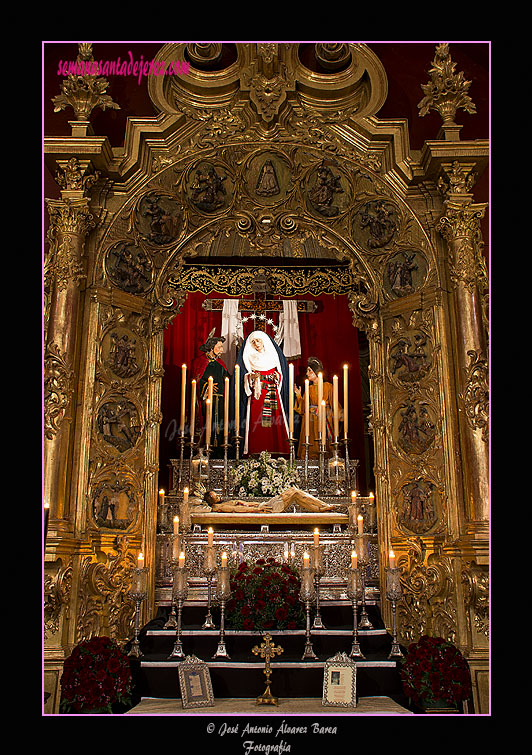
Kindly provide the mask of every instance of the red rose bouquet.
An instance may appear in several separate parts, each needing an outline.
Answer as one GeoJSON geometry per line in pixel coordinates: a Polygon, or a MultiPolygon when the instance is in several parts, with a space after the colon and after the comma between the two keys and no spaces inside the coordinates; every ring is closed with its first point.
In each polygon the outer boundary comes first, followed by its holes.
{"type": "Polygon", "coordinates": [[[60,711],[68,713],[84,712],[101,713],[111,713],[113,705],[117,703],[127,705],[131,702],[132,676],[129,660],[114,640],[107,637],[95,637],[78,644],[65,662],[61,679],[61,694],[60,711]]]}
{"type": "Polygon", "coordinates": [[[227,625],[233,629],[255,630],[280,629],[296,629],[304,626],[305,616],[299,597],[301,583],[298,575],[287,563],[279,563],[273,558],[259,559],[253,564],[242,563],[237,570],[231,573],[231,585],[232,595],[226,606],[227,625]]]}
{"type": "Polygon", "coordinates": [[[441,638],[425,636],[420,637],[419,642],[409,645],[407,656],[403,659],[400,673],[405,694],[417,704],[432,704],[437,701],[443,701],[449,704],[454,705],[470,696],[471,690],[471,681],[469,667],[461,652],[451,643],[441,638]]]}

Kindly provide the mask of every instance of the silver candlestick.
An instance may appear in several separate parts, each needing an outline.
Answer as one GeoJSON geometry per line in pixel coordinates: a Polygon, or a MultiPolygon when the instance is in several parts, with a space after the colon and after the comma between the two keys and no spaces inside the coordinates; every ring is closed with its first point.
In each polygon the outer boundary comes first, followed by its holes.
{"type": "Polygon", "coordinates": [[[393,639],[389,658],[399,657],[403,657],[397,638],[396,606],[397,602],[402,596],[402,590],[400,581],[401,569],[396,567],[387,567],[385,570],[387,575],[386,584],[386,598],[392,603],[393,633],[393,639]]]}
{"type": "Polygon", "coordinates": [[[317,545],[311,546],[311,556],[314,573],[314,579],[316,598],[316,611],[312,627],[314,629],[323,629],[324,627],[320,612],[320,602],[319,597],[320,577],[324,574],[323,559],[323,546],[317,545]]]}
{"type": "Polygon", "coordinates": [[[128,656],[141,658],[143,654],[140,649],[139,637],[140,625],[140,605],[147,597],[147,567],[132,569],[132,573],[131,585],[129,593],[129,597],[135,602],[135,622],[134,639],[128,656]]]}
{"type": "Polygon", "coordinates": [[[345,451],[345,476],[346,490],[353,488],[351,477],[350,465],[349,460],[349,450],[348,448],[349,440],[346,434],[343,440],[345,451]]]}
{"type": "Polygon", "coordinates": [[[304,478],[305,490],[308,486],[308,471],[309,457],[309,453],[310,443],[307,435],[304,445],[305,450],[304,463],[304,478]]]}
{"type": "Polygon", "coordinates": [[[235,458],[237,462],[239,461],[240,457],[240,441],[244,439],[242,438],[244,437],[237,433],[235,435],[235,458]]]}
{"type": "Polygon", "coordinates": [[[178,488],[181,488],[183,476],[184,459],[185,437],[184,429],[180,435],[180,458],[179,467],[178,484],[178,488]]]}
{"type": "Polygon", "coordinates": [[[212,659],[224,658],[222,659],[230,659],[225,643],[225,605],[231,594],[229,567],[226,565],[218,568],[217,585],[217,597],[221,606],[221,616],[219,640],[217,650],[212,659]]]}
{"type": "Polygon", "coordinates": [[[185,658],[182,646],[181,635],[181,624],[183,604],[188,594],[188,570],[182,566],[178,566],[174,569],[173,580],[173,599],[177,604],[177,618],[176,637],[174,647],[169,658],[185,658]]]}
{"type": "Polygon", "coordinates": [[[293,432],[289,432],[289,463],[291,467],[293,467],[295,462],[295,444],[296,442],[293,436],[293,432]]]}
{"type": "Polygon", "coordinates": [[[351,567],[348,572],[347,591],[348,597],[351,599],[353,607],[353,639],[352,648],[350,653],[350,657],[357,658],[365,658],[360,648],[358,637],[357,614],[357,604],[362,596],[362,586],[358,568],[351,567]]]}
{"type": "Polygon", "coordinates": [[[361,618],[358,627],[360,629],[373,629],[373,626],[369,618],[366,607],[365,585],[366,573],[366,569],[369,563],[366,544],[366,533],[356,534],[356,541],[357,545],[356,549],[358,554],[358,562],[362,568],[361,569],[361,584],[362,589],[361,612],[361,618]]]}
{"type": "Polygon", "coordinates": [[[215,625],[212,618],[211,611],[211,602],[212,580],[216,570],[216,551],[214,546],[207,545],[205,549],[204,564],[204,572],[207,576],[208,588],[208,606],[206,618],[202,628],[205,629],[214,629],[215,625]]]}
{"type": "Polygon", "coordinates": [[[300,601],[305,604],[306,612],[306,638],[305,647],[302,660],[313,659],[318,659],[313,650],[310,633],[310,606],[315,597],[314,578],[314,569],[310,566],[305,566],[300,570],[301,578],[300,601]]]}
{"type": "MultiPolygon", "coordinates": [[[[181,549],[181,536],[177,533],[173,533],[171,545],[172,549],[171,558],[171,563],[172,575],[175,569],[178,565],[178,560],[181,549]]],[[[166,629],[173,629],[177,628],[177,620],[175,596],[174,592],[172,589],[171,602],[171,608],[169,616],[163,628],[166,629]]]]}

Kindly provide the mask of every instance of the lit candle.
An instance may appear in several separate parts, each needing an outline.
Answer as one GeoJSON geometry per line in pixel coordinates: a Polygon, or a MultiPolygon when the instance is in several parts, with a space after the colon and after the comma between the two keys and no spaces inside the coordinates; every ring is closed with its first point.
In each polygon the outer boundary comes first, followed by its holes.
{"type": "Polygon", "coordinates": [[[344,411],[344,438],[347,439],[348,435],[348,366],[346,363],[343,367],[343,373],[344,411]]]}
{"type": "Polygon", "coordinates": [[[227,567],[227,554],[226,552],[222,552],[221,557],[221,564],[222,568],[223,568],[227,567]]]}
{"type": "Polygon", "coordinates": [[[192,441],[194,441],[195,423],[196,401],[196,386],[197,384],[195,378],[191,382],[191,399],[190,422],[190,433],[192,441]]]}
{"type": "Polygon", "coordinates": [[[213,543],[213,529],[214,528],[210,527],[208,529],[208,546],[211,547],[212,547],[213,543]]]}
{"type": "Polygon", "coordinates": [[[319,546],[319,530],[320,529],[316,528],[314,530],[314,546],[317,547],[319,546]]]}
{"type": "Polygon", "coordinates": [[[179,516],[175,515],[173,521],[173,531],[174,535],[177,535],[179,531],[179,516]]]}
{"type": "Polygon", "coordinates": [[[351,493],[352,503],[354,505],[356,504],[357,494],[357,493],[354,489],[351,493]]]}
{"type": "Polygon", "coordinates": [[[358,533],[359,535],[363,534],[363,516],[359,514],[357,517],[358,529],[358,533]]]}
{"type": "Polygon", "coordinates": [[[285,543],[284,546],[284,561],[287,562],[288,562],[289,558],[289,547],[288,543],[285,543]]]}
{"type": "Polygon", "coordinates": [[[239,426],[240,404],[240,365],[235,365],[234,377],[235,379],[235,432],[238,436],[239,432],[239,426]]]}
{"type": "Polygon", "coordinates": [[[303,562],[304,568],[309,568],[309,554],[305,551],[303,555],[303,562]]]}
{"type": "Polygon", "coordinates": [[[323,398],[323,373],[319,371],[318,376],[318,429],[319,433],[322,433],[322,416],[323,408],[322,404],[323,398]]]}
{"type": "Polygon", "coordinates": [[[353,550],[351,556],[351,567],[352,569],[356,569],[357,567],[357,555],[356,550],[353,550]]]}
{"type": "Polygon", "coordinates": [[[309,385],[309,379],[305,379],[305,440],[307,444],[309,442],[310,428],[310,408],[309,385]]]}
{"type": "Polygon", "coordinates": [[[389,555],[389,564],[390,568],[395,568],[395,555],[393,550],[390,550],[389,555]]]}
{"type": "Polygon", "coordinates": [[[185,554],[182,550],[179,556],[179,568],[182,569],[184,568],[185,560],[185,554]]]}
{"type": "Polygon", "coordinates": [[[50,507],[48,502],[44,502],[44,540],[46,544],[49,518],[49,509],[50,507]]]}
{"type": "Polygon", "coordinates": [[[137,561],[137,564],[139,569],[144,568],[144,558],[143,553],[139,553],[137,561]]]}
{"type": "Polygon", "coordinates": [[[333,379],[333,413],[334,435],[334,439],[336,443],[338,441],[339,429],[339,416],[338,393],[338,376],[334,374],[333,379]]]}
{"type": "Polygon", "coordinates": [[[213,396],[213,377],[209,375],[208,382],[208,394],[207,398],[212,402],[213,396]]]}
{"type": "Polygon", "coordinates": [[[290,550],[290,559],[293,561],[295,558],[295,546],[292,542],[290,550]]]}
{"type": "Polygon", "coordinates": [[[184,435],[185,417],[185,411],[186,389],[186,383],[187,365],[183,363],[182,368],[182,376],[181,399],[181,414],[180,431],[181,435],[184,435]]]}
{"type": "Polygon", "coordinates": [[[293,438],[294,426],[294,366],[292,362],[289,365],[289,429],[290,437],[293,438]]]}
{"type": "Polygon", "coordinates": [[[326,410],[326,401],[322,399],[321,404],[322,413],[321,411],[322,429],[322,442],[324,446],[326,443],[326,429],[327,425],[326,410]]]}
{"type": "Polygon", "coordinates": [[[208,398],[206,401],[206,410],[207,414],[206,423],[206,448],[208,449],[210,445],[211,430],[212,420],[212,403],[208,398]]]}
{"type": "Polygon", "coordinates": [[[185,487],[183,491],[183,504],[185,507],[188,503],[189,493],[189,488],[187,487],[185,487]]]}
{"type": "Polygon", "coordinates": [[[165,493],[164,489],[161,489],[159,492],[159,502],[160,504],[164,504],[165,500],[165,493]]]}
{"type": "Polygon", "coordinates": [[[224,383],[225,383],[224,406],[224,438],[226,442],[228,437],[229,429],[229,377],[226,377],[224,383]]]}
{"type": "Polygon", "coordinates": [[[373,504],[374,495],[373,492],[370,492],[369,494],[369,498],[373,499],[372,500],[370,503],[370,505],[373,504]]]}

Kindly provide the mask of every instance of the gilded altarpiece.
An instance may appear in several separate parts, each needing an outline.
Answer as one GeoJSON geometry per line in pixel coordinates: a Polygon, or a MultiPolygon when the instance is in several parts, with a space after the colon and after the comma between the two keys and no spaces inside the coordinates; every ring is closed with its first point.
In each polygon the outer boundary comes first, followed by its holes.
{"type": "MultiPolygon", "coordinates": [[[[192,66],[189,75],[150,82],[150,94],[159,114],[153,118],[130,120],[122,152],[114,153],[104,139],[93,137],[87,115],[76,118],[71,139],[45,139],[46,160],[62,185],[65,206],[72,191],[90,207],[91,219],[71,278],[79,293],[76,345],[66,361],[56,344],[47,349],[46,374],[57,374],[49,440],[53,444],[62,421],[70,423],[69,468],[64,506],[52,506],[46,560],[47,642],[51,666],[79,640],[103,632],[124,642],[132,636],[134,608],[127,595],[128,575],[140,548],[152,564],[155,556],[163,332],[190,290],[204,290],[207,271],[193,267],[195,257],[204,258],[215,245],[238,244],[241,264],[239,289],[231,289],[223,266],[211,271],[216,290],[247,294],[245,255],[264,258],[264,273],[274,267],[281,247],[300,263],[312,248],[325,249],[349,303],[355,327],[365,330],[370,346],[371,431],[373,435],[381,580],[392,546],[402,569],[403,598],[398,605],[399,639],[406,644],[427,631],[453,640],[471,657],[474,673],[485,673],[487,640],[486,502],[465,503],[474,494],[462,471],[461,449],[472,447],[479,459],[485,451],[477,437],[486,427],[485,340],[463,345],[471,360],[457,370],[454,351],[465,284],[457,283],[446,216],[449,201],[472,205],[463,172],[450,170],[457,153],[479,169],[485,165],[486,142],[476,142],[465,151],[443,133],[425,149],[422,164],[408,154],[407,122],[379,121],[374,115],[386,97],[385,71],[365,44],[344,45],[352,63],[339,73],[313,74],[299,61],[296,44],[241,44],[236,61],[212,74],[192,66]],[[475,438],[465,439],[466,425],[475,438]]],[[[65,258],[64,235],[55,234],[48,259],[51,281],[65,258]]],[[[182,59],[186,45],[164,45],[160,59],[182,59]]],[[[474,267],[479,264],[477,229],[466,246],[474,267]]],[[[155,584],[151,578],[145,618],[150,617],[155,584]]],[[[52,454],[46,471],[50,478],[59,473],[52,454]]],[[[382,600],[383,617],[391,625],[390,607],[382,600]]],[[[52,314],[58,286],[49,285],[52,314]]],[[[282,272],[278,284],[288,286],[293,277],[282,272]]]]}

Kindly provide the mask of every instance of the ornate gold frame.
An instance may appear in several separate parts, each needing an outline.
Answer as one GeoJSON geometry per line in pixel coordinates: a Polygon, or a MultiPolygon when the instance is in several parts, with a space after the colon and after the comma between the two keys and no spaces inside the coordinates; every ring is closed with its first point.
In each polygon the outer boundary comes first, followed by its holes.
{"type": "MultiPolygon", "coordinates": [[[[381,564],[392,545],[403,571],[404,602],[398,608],[399,638],[405,641],[427,631],[450,638],[468,653],[481,680],[487,665],[486,579],[488,559],[488,502],[486,278],[479,222],[486,208],[473,202],[472,184],[487,163],[488,145],[483,139],[463,144],[448,108],[471,106],[462,95],[445,110],[445,92],[422,103],[443,113],[442,131],[417,157],[409,153],[407,121],[380,121],[375,114],[386,98],[386,74],[366,44],[351,44],[316,52],[334,67],[329,74],[315,74],[301,63],[296,44],[245,44],[236,44],[236,59],[222,72],[191,68],[192,74],[151,79],[150,93],[159,113],[153,118],[129,118],[123,150],[112,150],[106,138],[93,135],[89,118],[93,107],[111,107],[107,94],[80,105],[75,82],[64,88],[57,106],[74,108],[71,138],[45,138],[45,159],[61,188],[61,200],[47,200],[51,226],[45,272],[45,496],[51,506],[45,568],[50,604],[46,644],[48,663],[57,665],[75,643],[98,630],[122,640],[129,636],[134,613],[125,593],[125,572],[141,547],[148,562],[154,558],[163,334],[189,290],[232,290],[231,270],[213,259],[213,268],[199,270],[193,260],[232,237],[287,287],[289,278],[275,255],[281,243],[289,242],[304,291],[323,285],[325,270],[348,298],[354,325],[367,333],[370,349],[370,381],[381,564]],[[94,491],[115,481],[136,507],[118,533],[101,525],[93,514],[94,491]],[[399,442],[397,413],[421,407],[434,435],[427,447],[410,454],[399,442]],[[139,352],[131,374],[114,373],[107,344],[114,331],[129,335],[139,352]],[[259,195],[249,176],[263,159],[272,161],[283,183],[282,200],[259,195]],[[123,414],[123,434],[112,444],[96,422],[102,405],[123,414]],[[223,177],[224,191],[213,200],[202,198],[194,181],[199,172],[223,177]],[[321,170],[334,177],[339,192],[331,205],[315,203],[321,170]],[[155,230],[145,220],[153,198],[162,203],[172,222],[155,230]],[[309,248],[326,250],[324,268],[300,272],[309,248]],[[419,276],[402,285],[390,273],[412,259],[419,276]],[[348,55],[350,65],[335,72],[334,65],[348,55]]],[[[186,46],[167,44],[159,52],[160,60],[178,60],[186,46]]],[[[208,63],[217,50],[194,44],[192,54],[208,63]]],[[[433,71],[451,58],[444,45],[437,48],[433,71]]],[[[81,46],[79,55],[90,55],[90,46],[81,46]]],[[[147,587],[153,600],[153,580],[147,587]]]]}

